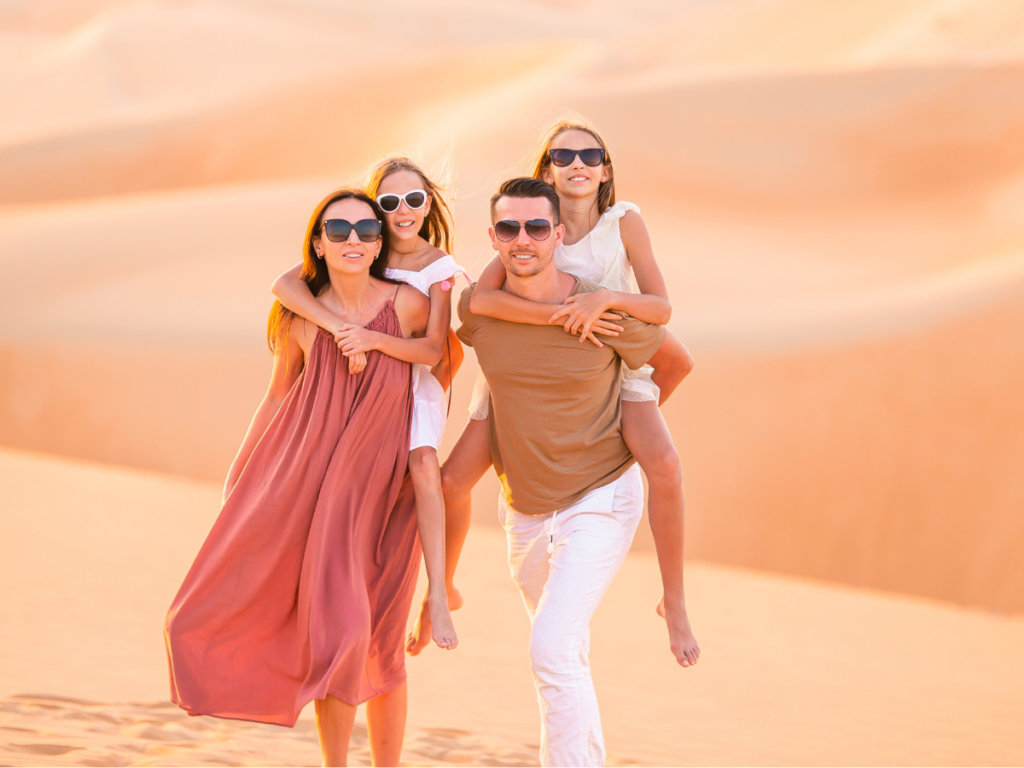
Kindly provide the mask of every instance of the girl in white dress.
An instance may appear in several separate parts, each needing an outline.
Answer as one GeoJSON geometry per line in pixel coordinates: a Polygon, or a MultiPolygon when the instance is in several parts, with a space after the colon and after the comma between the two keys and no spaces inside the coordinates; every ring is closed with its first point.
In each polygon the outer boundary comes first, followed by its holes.
{"type": "MultiPolygon", "coordinates": [[[[636,204],[615,201],[614,171],[606,145],[595,130],[583,121],[563,120],[553,125],[542,141],[533,176],[551,184],[558,194],[566,237],[554,253],[557,268],[600,285],[604,290],[571,296],[563,306],[537,304],[500,290],[507,276],[501,262],[495,257],[481,276],[471,302],[472,312],[514,322],[563,325],[566,331],[579,335],[581,343],[601,343],[596,334],[616,335],[616,310],[646,322],[665,325],[672,314],[665,283],[655,260],[647,230],[636,204]],[[633,275],[641,293],[634,292],[633,275]]],[[[693,359],[678,339],[670,334],[650,365],[634,371],[623,366],[622,397],[622,435],[649,480],[649,516],[658,554],[664,590],[656,611],[666,619],[672,652],[681,666],[695,665],[700,651],[689,624],[683,591],[683,535],[684,503],[680,462],[670,434],[659,407],[693,367],[693,359]]],[[[446,531],[448,552],[447,579],[452,593],[454,569],[469,518],[469,492],[489,466],[487,418],[489,398],[485,379],[479,378],[470,408],[471,418],[442,471],[447,514],[446,531]]],[[[422,645],[426,638],[418,637],[413,645],[422,645]]]]}
{"type": "Polygon", "coordinates": [[[469,276],[447,251],[451,248],[451,216],[437,186],[410,159],[399,157],[382,160],[372,170],[366,191],[385,212],[390,240],[386,276],[416,288],[431,300],[426,336],[416,339],[402,339],[345,323],[315,300],[299,273],[301,264],[279,276],[271,290],[285,307],[330,332],[349,363],[350,372],[357,373],[366,365],[365,353],[373,349],[412,364],[414,404],[410,429],[409,470],[415,495],[419,533],[429,582],[426,602],[432,615],[441,618],[433,623],[432,636],[437,645],[451,650],[458,644],[450,612],[461,603],[450,604],[445,586],[444,507],[437,450],[446,425],[447,409],[444,393],[465,356],[461,345],[451,328],[451,290],[457,275],[469,276]]]}

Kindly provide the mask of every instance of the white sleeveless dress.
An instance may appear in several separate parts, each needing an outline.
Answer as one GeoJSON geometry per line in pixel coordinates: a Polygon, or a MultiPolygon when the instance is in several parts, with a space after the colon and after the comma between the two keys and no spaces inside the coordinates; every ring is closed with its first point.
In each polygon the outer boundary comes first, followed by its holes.
{"type": "MultiPolygon", "coordinates": [[[[628,293],[636,293],[632,278],[632,269],[621,237],[619,222],[627,211],[641,212],[635,204],[623,201],[608,208],[591,231],[579,241],[571,245],[561,245],[555,251],[555,264],[558,269],[597,284],[606,289],[628,293]]],[[[659,401],[661,389],[650,379],[654,369],[645,365],[636,371],[622,364],[621,399],[627,401],[659,401]]],[[[487,419],[488,413],[489,391],[485,377],[481,373],[476,382],[470,404],[470,418],[478,420],[487,419]]]]}
{"type": "MultiPolygon", "coordinates": [[[[424,364],[413,364],[412,369],[412,381],[414,401],[410,429],[410,451],[420,447],[429,446],[437,450],[446,427],[447,413],[444,390],[439,381],[432,375],[428,366],[424,364]]],[[[471,282],[470,275],[449,255],[445,255],[418,272],[407,270],[387,268],[385,274],[388,278],[408,284],[428,297],[431,286],[437,283],[446,281],[453,285],[456,276],[460,274],[471,282]]]]}

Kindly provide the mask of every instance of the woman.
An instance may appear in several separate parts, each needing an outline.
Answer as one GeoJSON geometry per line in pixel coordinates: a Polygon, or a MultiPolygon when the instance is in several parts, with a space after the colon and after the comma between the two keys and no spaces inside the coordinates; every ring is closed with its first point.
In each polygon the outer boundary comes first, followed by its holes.
{"type": "MultiPolygon", "coordinates": [[[[168,613],[165,626],[173,702],[192,713],[293,726],[303,706],[313,699],[324,764],[344,765],[357,705],[366,701],[373,764],[398,765],[406,710],[403,638],[418,566],[419,550],[412,493],[402,486],[407,464],[412,396],[410,364],[370,351],[363,371],[353,374],[331,337],[275,302],[268,324],[268,341],[275,356],[271,382],[226,478],[224,506],[168,613]]],[[[361,192],[343,188],[326,197],[314,210],[305,237],[302,278],[322,305],[346,321],[399,339],[424,335],[430,303],[414,289],[385,280],[388,234],[376,202],[361,192]]]]}
{"type": "MultiPolygon", "coordinates": [[[[496,257],[481,276],[471,302],[472,312],[514,322],[539,324],[558,323],[571,332],[600,345],[594,333],[616,335],[615,310],[653,324],[667,324],[671,313],[666,285],[655,260],[648,233],[637,206],[615,200],[614,171],[607,147],[593,126],[578,120],[559,120],[544,134],[536,155],[533,176],[553,186],[559,197],[565,236],[554,257],[558,268],[601,285],[604,290],[571,297],[563,307],[537,304],[501,291],[506,271],[496,257]],[[631,273],[635,276],[640,293],[632,292],[631,273]]],[[[671,648],[679,664],[689,667],[698,661],[700,649],[690,627],[683,592],[682,548],[684,509],[681,468],[672,439],[659,407],[693,367],[693,359],[677,338],[668,333],[654,377],[650,368],[632,371],[624,367],[622,386],[622,436],[649,480],[649,515],[663,577],[664,594],[656,609],[666,620],[671,648]]],[[[471,419],[442,470],[446,509],[447,580],[452,591],[454,571],[470,519],[470,491],[489,466],[486,381],[479,381],[471,407],[471,419]]],[[[408,647],[415,652],[424,646],[423,633],[430,621],[429,607],[425,602],[408,647]]]]}
{"type": "Polygon", "coordinates": [[[431,301],[427,332],[422,339],[399,340],[346,322],[316,301],[305,282],[300,279],[300,264],[278,277],[271,290],[284,306],[330,332],[344,353],[358,366],[364,353],[374,349],[413,364],[414,402],[410,440],[409,470],[414,490],[428,581],[426,602],[433,618],[431,636],[439,646],[452,650],[458,642],[449,611],[461,606],[461,595],[445,590],[444,507],[437,451],[447,422],[447,407],[444,394],[463,359],[463,348],[451,328],[451,289],[456,275],[467,273],[447,252],[451,247],[451,216],[440,189],[417,164],[402,156],[380,160],[370,172],[366,193],[375,198],[385,213],[389,243],[387,277],[413,286],[431,301]],[[438,532],[436,537],[424,536],[424,528],[438,532]]]}

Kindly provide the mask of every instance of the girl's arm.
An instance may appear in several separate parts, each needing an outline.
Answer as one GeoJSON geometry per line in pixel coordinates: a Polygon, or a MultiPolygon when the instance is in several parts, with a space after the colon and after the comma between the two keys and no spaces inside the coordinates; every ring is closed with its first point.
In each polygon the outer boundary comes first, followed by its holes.
{"type": "Polygon", "coordinates": [[[271,287],[271,292],[287,309],[332,333],[336,334],[344,324],[344,321],[321,304],[312,294],[304,280],[300,279],[302,264],[300,263],[278,276],[271,287]]]}
{"type": "Polygon", "coordinates": [[[671,308],[664,279],[654,257],[650,237],[643,218],[634,211],[628,211],[620,221],[620,234],[636,278],[640,294],[614,291],[604,289],[590,293],[568,297],[563,307],[551,317],[552,321],[563,322],[567,330],[575,333],[589,329],[595,318],[610,310],[619,310],[644,322],[662,325],[667,324],[671,317],[671,308]]]}
{"type": "Polygon", "coordinates": [[[448,389],[455,375],[460,368],[465,356],[463,347],[453,328],[449,328],[446,340],[446,346],[440,362],[431,369],[431,373],[441,384],[444,390],[448,389]]]}
{"type": "MultiPolygon", "coordinates": [[[[538,325],[563,324],[562,320],[556,319],[561,311],[566,309],[566,305],[543,304],[518,297],[501,290],[506,278],[506,270],[497,255],[491,261],[480,276],[470,300],[470,312],[512,322],[538,325]]],[[[623,329],[614,323],[619,317],[602,311],[591,321],[581,339],[589,338],[598,346],[603,346],[593,334],[617,335],[623,329]]],[[[568,304],[577,297],[569,297],[568,304]]],[[[566,322],[565,328],[568,332],[570,328],[566,322]]]]}
{"type": "Polygon", "coordinates": [[[249,459],[256,445],[262,437],[304,366],[304,358],[302,349],[298,342],[297,336],[301,331],[301,321],[293,319],[286,341],[283,333],[279,335],[275,348],[271,380],[267,391],[252,419],[238,452],[229,469],[224,485],[223,500],[227,499],[249,459]]]}
{"type": "Polygon", "coordinates": [[[543,304],[512,295],[502,290],[507,277],[505,268],[499,257],[494,256],[480,276],[470,300],[470,311],[475,314],[487,316],[507,321],[527,324],[548,325],[550,316],[560,305],[543,304]]]}
{"type": "Polygon", "coordinates": [[[402,323],[404,339],[349,324],[343,325],[336,335],[336,341],[344,355],[350,356],[375,350],[399,360],[435,366],[440,362],[450,320],[450,300],[439,284],[431,285],[431,299],[427,299],[418,290],[402,284],[398,289],[395,300],[395,308],[402,323]]]}

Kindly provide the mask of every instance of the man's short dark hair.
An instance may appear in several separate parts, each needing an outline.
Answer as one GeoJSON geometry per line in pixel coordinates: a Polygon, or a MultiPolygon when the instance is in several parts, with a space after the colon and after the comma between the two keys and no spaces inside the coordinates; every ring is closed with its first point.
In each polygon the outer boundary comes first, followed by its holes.
{"type": "Polygon", "coordinates": [[[518,198],[546,198],[551,205],[553,216],[552,224],[556,225],[560,223],[560,201],[557,193],[552,186],[541,180],[530,177],[521,177],[508,180],[502,183],[498,191],[490,200],[490,213],[493,224],[494,220],[496,203],[503,197],[518,198]]]}

